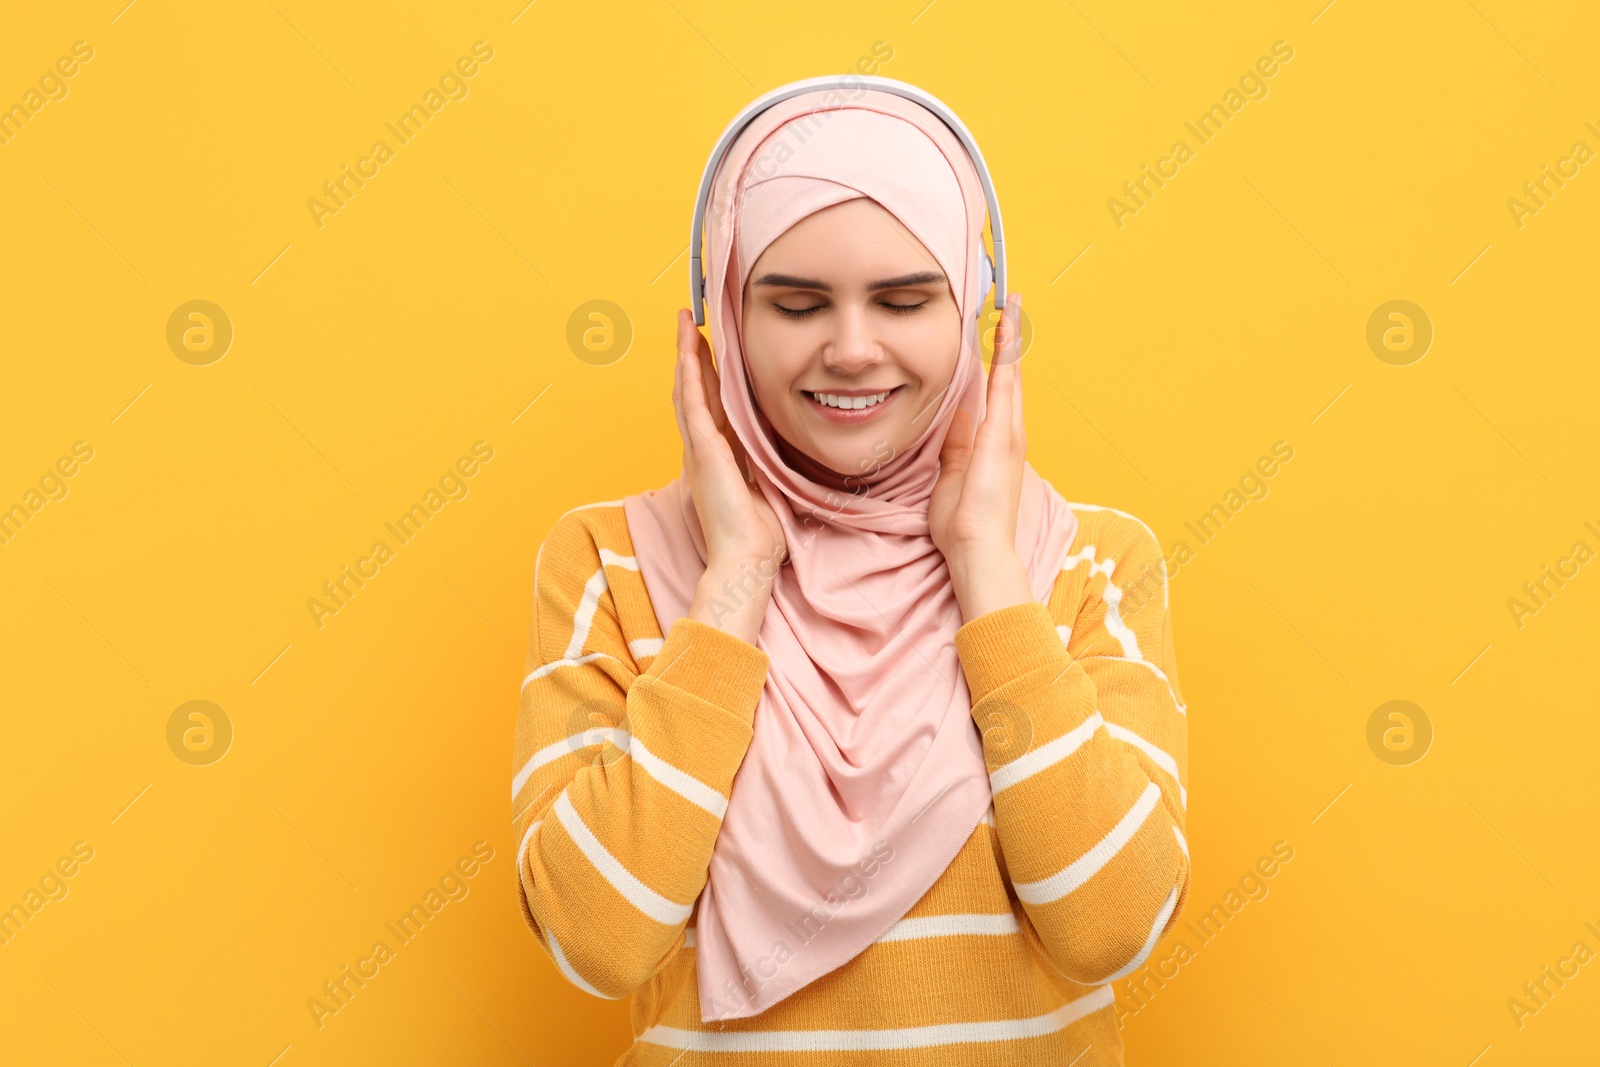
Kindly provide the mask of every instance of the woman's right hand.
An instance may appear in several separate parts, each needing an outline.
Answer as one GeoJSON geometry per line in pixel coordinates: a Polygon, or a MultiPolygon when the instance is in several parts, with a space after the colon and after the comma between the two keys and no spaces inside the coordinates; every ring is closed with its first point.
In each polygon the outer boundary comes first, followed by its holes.
{"type": "Polygon", "coordinates": [[[683,445],[683,466],[707,547],[708,561],[690,615],[753,642],[770,593],[771,579],[787,555],[785,533],[770,504],[746,473],[749,461],[727,421],[720,397],[720,382],[712,361],[709,343],[696,327],[688,310],[679,310],[673,401],[683,445]]]}

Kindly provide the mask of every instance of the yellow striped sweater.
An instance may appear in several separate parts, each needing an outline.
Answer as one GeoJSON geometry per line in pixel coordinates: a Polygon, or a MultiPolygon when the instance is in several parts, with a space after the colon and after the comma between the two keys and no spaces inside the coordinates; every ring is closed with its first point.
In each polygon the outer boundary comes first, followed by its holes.
{"type": "Polygon", "coordinates": [[[1191,871],[1185,838],[1186,716],[1173,657],[1164,561],[1158,542],[1141,520],[1112,509],[1073,503],[1079,527],[1048,604],[1012,605],[967,622],[953,635],[990,767],[994,803],[954,861],[905,917],[854,959],[752,1018],[702,1024],[695,967],[694,911],[735,774],[745,754],[770,660],[759,647],[686,617],[662,635],[637,564],[620,500],[572,510],[557,520],[536,558],[530,664],[520,695],[513,760],[513,820],[522,916],[563,977],[589,995],[631,999],[633,1043],[617,1064],[632,1067],[803,1065],[1122,1065],[1123,1046],[1110,983],[1139,967],[1183,910],[1191,871]]]}

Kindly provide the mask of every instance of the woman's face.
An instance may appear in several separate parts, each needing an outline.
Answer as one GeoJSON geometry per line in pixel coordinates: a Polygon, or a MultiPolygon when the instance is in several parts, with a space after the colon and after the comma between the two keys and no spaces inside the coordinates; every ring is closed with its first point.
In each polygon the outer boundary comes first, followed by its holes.
{"type": "Polygon", "coordinates": [[[766,248],[750,272],[743,299],[745,357],[757,402],[779,437],[785,460],[812,480],[849,488],[909,447],[928,424],[953,376],[961,341],[960,312],[946,275],[933,256],[892,214],[870,199],[862,198],[829,207],[802,219],[766,248]]]}

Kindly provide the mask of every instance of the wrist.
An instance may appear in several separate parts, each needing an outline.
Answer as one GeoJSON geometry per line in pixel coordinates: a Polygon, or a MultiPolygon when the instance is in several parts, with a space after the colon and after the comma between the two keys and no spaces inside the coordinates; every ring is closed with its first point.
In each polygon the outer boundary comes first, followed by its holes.
{"type": "Polygon", "coordinates": [[[770,598],[772,582],[777,566],[767,558],[716,560],[710,562],[698,581],[689,613],[690,617],[754,644],[770,598]]]}
{"type": "Polygon", "coordinates": [[[1013,547],[1008,545],[974,544],[951,550],[946,560],[955,594],[964,619],[969,622],[993,611],[1034,600],[1026,568],[1013,547]]]}
{"type": "Polygon", "coordinates": [[[990,571],[1016,563],[1021,564],[1013,545],[993,540],[979,541],[960,542],[949,546],[943,553],[954,580],[958,573],[964,576],[990,571]]]}

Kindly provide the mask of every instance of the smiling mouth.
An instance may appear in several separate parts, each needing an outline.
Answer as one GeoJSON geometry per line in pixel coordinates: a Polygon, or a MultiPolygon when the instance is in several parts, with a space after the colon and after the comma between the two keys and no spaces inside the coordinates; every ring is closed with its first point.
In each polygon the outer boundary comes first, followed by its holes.
{"type": "Polygon", "coordinates": [[[884,403],[904,386],[897,386],[876,393],[861,395],[847,395],[823,392],[801,391],[807,398],[819,406],[840,411],[865,410],[876,407],[884,403]]]}

